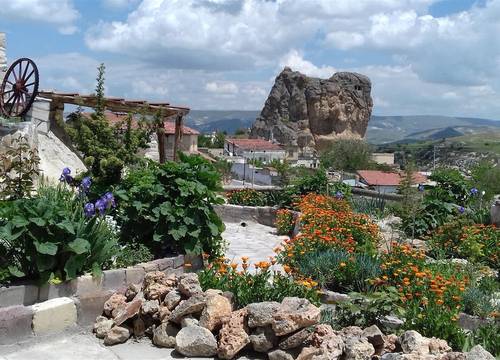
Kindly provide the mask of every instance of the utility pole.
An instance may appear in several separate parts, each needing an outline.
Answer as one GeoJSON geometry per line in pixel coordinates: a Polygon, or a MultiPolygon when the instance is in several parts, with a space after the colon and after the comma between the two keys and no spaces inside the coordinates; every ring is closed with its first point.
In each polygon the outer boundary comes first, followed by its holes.
{"type": "Polygon", "coordinates": [[[435,171],[436,165],[436,146],[434,143],[433,148],[433,171],[435,171]]]}

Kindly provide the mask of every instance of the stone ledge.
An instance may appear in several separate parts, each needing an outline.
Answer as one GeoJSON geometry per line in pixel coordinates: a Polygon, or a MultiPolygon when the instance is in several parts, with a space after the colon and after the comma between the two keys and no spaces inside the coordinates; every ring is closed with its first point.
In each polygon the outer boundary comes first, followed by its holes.
{"type": "Polygon", "coordinates": [[[274,226],[277,208],[268,206],[257,207],[228,204],[222,205],[214,205],[214,208],[219,217],[226,222],[238,223],[242,221],[251,221],[268,226],[274,226]]]}
{"type": "Polygon", "coordinates": [[[14,343],[33,335],[32,330],[32,325],[33,311],[32,307],[20,306],[12,306],[8,307],[0,308],[0,345],[6,345],[14,343]]]}
{"type": "Polygon", "coordinates": [[[76,325],[77,317],[77,312],[75,304],[73,300],[65,297],[48,300],[42,303],[39,303],[32,306],[33,312],[33,317],[32,326],[34,334],[37,335],[59,332],[73,325],[76,325]]]}
{"type": "Polygon", "coordinates": [[[19,286],[3,287],[0,288],[0,307],[7,307],[17,305],[30,305],[35,304],[38,298],[38,294],[39,290],[37,286],[33,285],[17,285],[19,286]]]}

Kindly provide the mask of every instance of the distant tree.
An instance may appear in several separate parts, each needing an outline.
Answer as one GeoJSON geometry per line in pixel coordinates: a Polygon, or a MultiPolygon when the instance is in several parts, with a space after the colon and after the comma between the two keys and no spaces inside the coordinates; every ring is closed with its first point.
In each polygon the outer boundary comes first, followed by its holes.
{"type": "Polygon", "coordinates": [[[327,151],[322,153],[320,157],[320,161],[322,166],[328,169],[342,170],[347,171],[354,171],[362,169],[369,169],[374,167],[375,165],[371,158],[372,150],[369,144],[364,141],[360,140],[341,139],[334,142],[327,151]]]}
{"type": "Polygon", "coordinates": [[[226,133],[224,132],[217,132],[213,141],[213,147],[216,148],[223,148],[226,136],[226,133]]]}
{"type": "Polygon", "coordinates": [[[205,148],[223,148],[224,146],[225,138],[226,136],[225,132],[216,132],[215,135],[200,135],[198,138],[198,147],[205,148]]]}
{"type": "Polygon", "coordinates": [[[198,136],[198,147],[201,148],[212,148],[213,144],[212,141],[212,137],[207,135],[202,134],[198,136]]]}
{"type": "Polygon", "coordinates": [[[245,135],[247,134],[247,130],[248,129],[240,128],[235,131],[235,135],[245,135]]]}
{"type": "Polygon", "coordinates": [[[218,161],[214,163],[214,166],[221,175],[221,176],[223,183],[227,183],[231,181],[231,175],[232,163],[224,159],[219,159],[218,161]]]}
{"type": "Polygon", "coordinates": [[[500,194],[500,165],[493,166],[492,162],[484,160],[475,165],[471,170],[472,182],[472,186],[484,192],[483,200],[488,201],[492,199],[496,194],[500,194]]]}
{"type": "Polygon", "coordinates": [[[269,165],[274,168],[275,168],[277,172],[280,179],[280,185],[282,186],[286,186],[290,184],[291,176],[291,167],[289,162],[285,160],[284,161],[280,161],[276,159],[275,159],[271,161],[269,165]]]}

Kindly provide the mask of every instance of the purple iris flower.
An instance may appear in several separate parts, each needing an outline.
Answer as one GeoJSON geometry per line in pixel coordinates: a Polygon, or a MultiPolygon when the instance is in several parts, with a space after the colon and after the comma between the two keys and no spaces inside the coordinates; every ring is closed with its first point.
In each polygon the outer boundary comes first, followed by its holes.
{"type": "Polygon", "coordinates": [[[84,192],[87,192],[89,189],[92,183],[92,181],[90,177],[86,177],[82,179],[81,183],[81,187],[84,192]]]}
{"type": "Polygon", "coordinates": [[[106,202],[107,208],[114,207],[112,208],[116,207],[116,205],[114,197],[112,193],[110,192],[106,192],[102,197],[102,199],[106,202]]]}
{"type": "Polygon", "coordinates": [[[424,189],[424,185],[420,184],[418,184],[418,190],[419,192],[423,192],[425,188],[424,189]]]}
{"type": "Polygon", "coordinates": [[[86,217],[91,217],[95,215],[95,208],[94,204],[89,202],[84,205],[84,213],[86,217]]]}
{"type": "Polygon", "coordinates": [[[462,206],[461,205],[458,209],[459,213],[462,214],[465,212],[465,208],[462,206]]]}
{"type": "Polygon", "coordinates": [[[95,203],[95,207],[99,212],[102,216],[106,212],[107,206],[106,202],[104,199],[100,198],[95,203]]]}
{"type": "Polygon", "coordinates": [[[339,200],[344,198],[344,196],[342,192],[341,191],[337,191],[335,195],[336,198],[339,199],[339,200]]]}
{"type": "Polygon", "coordinates": [[[65,167],[64,169],[63,167],[62,173],[59,179],[59,181],[69,183],[67,184],[71,184],[73,181],[73,177],[69,174],[71,174],[71,169],[67,167],[65,167]]]}
{"type": "Polygon", "coordinates": [[[479,191],[478,190],[477,188],[473,187],[470,191],[471,194],[473,195],[477,195],[479,191]]]}

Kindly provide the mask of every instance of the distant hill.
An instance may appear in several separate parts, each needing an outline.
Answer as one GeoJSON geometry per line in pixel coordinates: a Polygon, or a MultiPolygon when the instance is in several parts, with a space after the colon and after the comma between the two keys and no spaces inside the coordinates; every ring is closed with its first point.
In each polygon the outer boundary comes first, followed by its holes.
{"type": "MultiPolygon", "coordinates": [[[[500,132],[500,121],[475,118],[423,115],[407,116],[374,116],[370,120],[367,131],[367,140],[373,144],[394,143],[410,143],[425,140],[433,140],[493,132],[500,132]]],[[[187,124],[204,133],[209,133],[213,131],[225,131],[229,134],[233,134],[239,128],[250,128],[260,112],[256,111],[244,111],[192,110],[187,116],[187,124]]]]}

